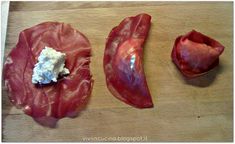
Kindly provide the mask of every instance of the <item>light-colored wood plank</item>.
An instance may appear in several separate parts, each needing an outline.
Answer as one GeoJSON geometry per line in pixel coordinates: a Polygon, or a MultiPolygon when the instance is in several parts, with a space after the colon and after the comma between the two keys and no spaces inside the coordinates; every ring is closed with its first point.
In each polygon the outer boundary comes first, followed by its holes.
{"type": "MultiPolygon", "coordinates": [[[[169,5],[180,5],[181,3],[182,2],[160,2],[162,1],[157,2],[135,1],[131,1],[133,2],[127,1],[121,1],[117,2],[113,1],[96,1],[92,2],[86,1],[81,1],[77,2],[71,1],[62,2],[64,1],[49,2],[51,1],[46,2],[38,1],[40,2],[35,1],[31,2],[29,1],[23,2],[25,1],[16,2],[18,1],[12,1],[11,4],[10,11],[33,11],[52,10],[57,10],[76,9],[96,8],[102,8],[121,7],[130,7],[149,6],[169,5]]],[[[183,3],[185,5],[189,4],[193,4],[195,2],[190,2],[192,3],[183,3]]],[[[202,4],[209,4],[211,3],[205,2],[202,4]]]]}
{"type": "Polygon", "coordinates": [[[147,137],[147,141],[231,141],[232,139],[227,132],[231,132],[232,123],[230,114],[212,115],[208,115],[198,118],[194,116],[179,116],[165,115],[161,115],[155,109],[147,110],[141,110],[137,111],[131,108],[119,108],[117,109],[89,110],[83,112],[79,118],[71,119],[67,118],[60,120],[58,127],[54,129],[42,127],[36,124],[30,117],[23,115],[10,115],[4,120],[13,125],[4,125],[4,141],[39,141],[43,142],[54,141],[82,141],[86,138],[103,137],[101,138],[110,137],[139,137],[137,136],[147,137]],[[18,128],[24,126],[25,126],[23,130],[18,128]]]}
{"type": "MultiPolygon", "coordinates": [[[[96,5],[92,2],[86,2],[86,6],[80,3],[76,3],[74,7],[69,3],[57,3],[52,9],[32,10],[32,3],[24,2],[18,2],[14,4],[15,10],[11,9],[9,16],[9,22],[5,56],[6,56],[17,41],[19,32],[29,27],[45,21],[58,21],[68,23],[86,35],[91,42],[93,55],[91,65],[91,71],[95,81],[90,101],[86,110],[81,113],[81,115],[74,119],[67,118],[60,120],[57,128],[53,129],[45,128],[39,125],[30,118],[12,106],[7,99],[7,92],[3,88],[3,141],[80,141],[85,137],[93,137],[97,136],[104,137],[127,136],[147,136],[149,141],[232,141],[233,137],[232,129],[233,119],[233,38],[233,2],[187,2],[174,3],[168,2],[164,3],[155,2],[147,3],[142,6],[135,3],[126,6],[120,3],[112,4],[109,3],[110,9],[105,3],[96,5]],[[152,17],[152,24],[149,36],[144,49],[144,66],[149,88],[151,92],[155,107],[151,109],[140,110],[131,107],[121,102],[112,96],[106,87],[105,79],[103,69],[103,56],[105,44],[105,39],[112,28],[117,25],[123,18],[141,13],[142,12],[149,13],[152,17]],[[179,35],[184,34],[193,29],[197,30],[218,40],[225,46],[225,50],[220,59],[220,65],[206,75],[195,79],[186,81],[179,72],[171,61],[170,55],[175,38],[179,35]]],[[[42,8],[45,3],[40,4],[38,1],[37,6],[42,8]]],[[[50,1],[49,5],[54,4],[50,1]]]]}

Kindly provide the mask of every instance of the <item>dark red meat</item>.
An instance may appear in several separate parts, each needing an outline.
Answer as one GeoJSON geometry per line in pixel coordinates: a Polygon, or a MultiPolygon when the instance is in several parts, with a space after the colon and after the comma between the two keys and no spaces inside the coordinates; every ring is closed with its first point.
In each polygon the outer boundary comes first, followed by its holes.
{"type": "Polygon", "coordinates": [[[184,76],[189,77],[195,77],[204,74],[219,64],[219,57],[222,53],[225,47],[215,40],[194,30],[190,32],[183,36],[179,36],[175,41],[171,56],[173,61],[184,76]]]}
{"type": "Polygon", "coordinates": [[[91,78],[89,67],[91,52],[91,47],[87,38],[82,34],[67,24],[55,22],[45,22],[25,30],[20,33],[18,43],[11,51],[6,59],[4,66],[4,76],[5,84],[9,91],[9,97],[11,102],[18,108],[22,108],[25,113],[31,116],[38,122],[43,125],[50,126],[55,126],[57,120],[66,116],[73,117],[77,115],[79,110],[83,107],[88,99],[92,89],[93,80],[91,78]],[[45,86],[35,85],[31,82],[33,70],[33,68],[41,51],[46,46],[51,47],[61,52],[66,53],[66,60],[65,67],[69,69],[70,73],[69,75],[59,80],[57,83],[45,86]]]}
{"type": "Polygon", "coordinates": [[[107,87],[114,96],[128,104],[138,108],[148,108],[153,107],[151,96],[148,88],[142,64],[143,54],[143,46],[148,34],[150,27],[151,16],[144,14],[139,14],[138,16],[125,18],[117,27],[113,28],[108,37],[104,54],[104,71],[105,71],[107,87]]]}

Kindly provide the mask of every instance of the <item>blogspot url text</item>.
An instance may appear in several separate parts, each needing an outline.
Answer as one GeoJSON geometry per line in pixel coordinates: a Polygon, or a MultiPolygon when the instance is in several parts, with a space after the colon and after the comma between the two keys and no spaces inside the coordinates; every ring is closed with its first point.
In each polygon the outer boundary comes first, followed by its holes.
{"type": "Polygon", "coordinates": [[[117,136],[119,137],[86,137],[82,138],[82,141],[86,141],[87,142],[91,141],[106,142],[111,142],[113,141],[118,142],[116,141],[121,142],[146,142],[147,140],[147,136],[143,136],[129,137],[117,136]]]}

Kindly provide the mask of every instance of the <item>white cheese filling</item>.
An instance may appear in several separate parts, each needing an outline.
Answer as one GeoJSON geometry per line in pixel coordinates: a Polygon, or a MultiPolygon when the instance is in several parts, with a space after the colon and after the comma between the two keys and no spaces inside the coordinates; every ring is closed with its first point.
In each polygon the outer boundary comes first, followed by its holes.
{"type": "Polygon", "coordinates": [[[62,53],[57,51],[52,48],[48,47],[45,47],[41,52],[38,58],[38,63],[35,64],[33,71],[32,79],[32,83],[37,84],[37,83],[42,84],[47,84],[52,82],[57,82],[58,77],[61,76],[66,75],[70,73],[68,69],[66,68],[65,67],[65,57],[66,57],[65,53],[62,53]]]}

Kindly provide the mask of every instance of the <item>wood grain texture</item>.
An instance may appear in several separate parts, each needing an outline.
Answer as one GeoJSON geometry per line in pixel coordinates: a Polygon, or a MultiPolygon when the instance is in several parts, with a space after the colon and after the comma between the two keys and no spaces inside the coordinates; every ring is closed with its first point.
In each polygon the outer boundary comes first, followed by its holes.
{"type": "Polygon", "coordinates": [[[52,141],[82,141],[86,138],[97,137],[131,137],[146,136],[148,141],[233,141],[233,2],[177,2],[129,2],[128,4],[115,2],[72,2],[48,2],[48,6],[46,2],[11,2],[5,57],[17,42],[19,32],[29,27],[45,21],[56,21],[68,23],[86,35],[91,42],[93,55],[91,65],[91,70],[95,81],[90,101],[87,107],[78,117],[73,119],[65,118],[59,121],[57,128],[53,129],[40,126],[30,118],[12,106],[9,102],[5,88],[2,89],[3,101],[3,141],[17,141],[26,142],[41,141],[45,142],[52,141]],[[105,78],[103,70],[103,56],[106,38],[113,27],[119,24],[122,19],[126,17],[138,14],[143,12],[147,13],[152,16],[152,24],[149,36],[144,49],[144,64],[145,72],[148,84],[154,103],[154,108],[142,110],[130,107],[113,97],[106,87],[105,78]],[[190,80],[185,80],[171,61],[170,55],[175,38],[179,35],[184,34],[194,29],[214,38],[220,42],[225,46],[225,50],[220,59],[220,65],[204,76],[190,80]]]}

